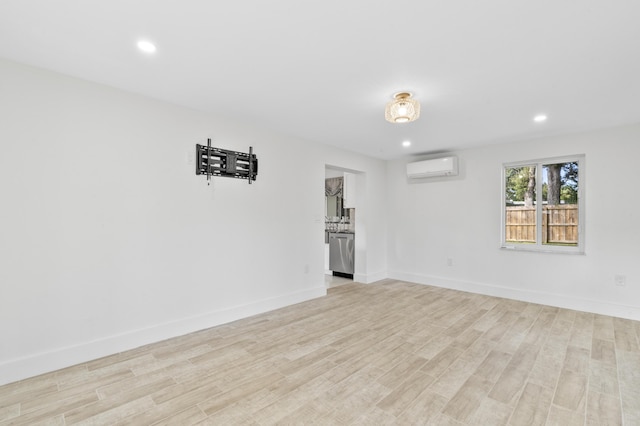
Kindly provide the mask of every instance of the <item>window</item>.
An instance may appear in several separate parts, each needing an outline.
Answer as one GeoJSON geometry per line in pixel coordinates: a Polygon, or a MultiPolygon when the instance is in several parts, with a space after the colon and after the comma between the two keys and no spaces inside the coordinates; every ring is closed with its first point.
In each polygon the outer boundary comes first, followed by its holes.
{"type": "Polygon", "coordinates": [[[506,164],[503,168],[503,182],[502,247],[512,249],[577,253],[584,253],[584,199],[583,195],[584,179],[584,156],[575,156],[506,164]]]}

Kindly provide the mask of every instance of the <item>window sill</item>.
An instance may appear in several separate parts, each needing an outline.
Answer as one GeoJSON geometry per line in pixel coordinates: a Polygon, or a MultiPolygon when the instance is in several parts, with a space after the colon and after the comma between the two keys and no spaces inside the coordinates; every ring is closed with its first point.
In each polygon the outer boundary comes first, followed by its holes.
{"type": "Polygon", "coordinates": [[[559,249],[538,248],[538,246],[527,247],[515,246],[508,246],[502,245],[499,249],[506,251],[515,251],[522,252],[539,253],[550,254],[573,255],[586,255],[585,251],[575,247],[575,250],[559,249]]]}

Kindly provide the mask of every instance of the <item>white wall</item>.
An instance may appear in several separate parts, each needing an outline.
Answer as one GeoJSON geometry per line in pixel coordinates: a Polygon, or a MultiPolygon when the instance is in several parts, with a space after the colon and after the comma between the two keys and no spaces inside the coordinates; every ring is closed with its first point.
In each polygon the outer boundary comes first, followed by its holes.
{"type": "Polygon", "coordinates": [[[576,135],[459,151],[461,177],[428,183],[408,184],[405,175],[405,159],[387,163],[332,147],[275,134],[245,124],[231,123],[199,112],[38,69],[0,60],[0,384],[323,295],[325,165],[357,172],[356,278],[364,283],[390,277],[602,313],[640,320],[640,246],[637,240],[640,202],[634,190],[640,147],[640,126],[629,126],[576,135]],[[586,174],[580,178],[586,186],[586,256],[500,251],[501,165],[505,162],[586,153],[586,174]],[[257,183],[216,177],[210,188],[189,162],[195,143],[203,143],[211,136],[216,146],[245,152],[251,144],[261,163],[257,183]],[[627,275],[627,287],[615,287],[613,274],[627,275]],[[454,258],[454,266],[447,266],[446,258],[454,258]]]}
{"type": "Polygon", "coordinates": [[[640,219],[640,198],[637,193],[638,160],[640,156],[640,125],[636,125],[579,134],[458,151],[461,175],[455,178],[425,183],[407,183],[405,163],[423,158],[405,159],[388,163],[388,227],[389,275],[394,278],[612,315],[640,320],[640,233],[637,225],[640,219]],[[585,190],[586,212],[585,227],[586,255],[576,255],[517,252],[500,249],[501,181],[502,163],[572,154],[586,154],[586,167],[580,181],[585,190]],[[614,286],[614,274],[627,275],[627,287],[614,286]],[[453,266],[447,266],[447,258],[453,258],[453,266]]]}
{"type": "Polygon", "coordinates": [[[325,163],[363,171],[367,181],[380,189],[361,203],[367,212],[368,239],[362,256],[372,259],[374,267],[362,269],[366,279],[386,270],[384,188],[385,162],[338,149],[267,132],[246,124],[230,123],[206,114],[31,67],[0,60],[0,192],[2,196],[0,230],[0,384],[8,382],[326,294],[323,277],[324,187],[325,163]],[[195,175],[191,159],[197,143],[205,143],[210,136],[214,146],[246,152],[251,144],[259,160],[259,175],[254,185],[237,179],[214,178],[209,188],[204,177],[195,175]]]}

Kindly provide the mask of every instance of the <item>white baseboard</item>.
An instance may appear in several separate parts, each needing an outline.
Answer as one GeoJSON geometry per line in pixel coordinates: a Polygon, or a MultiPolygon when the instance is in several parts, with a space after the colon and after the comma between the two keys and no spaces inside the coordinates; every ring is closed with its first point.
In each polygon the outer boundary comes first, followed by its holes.
{"type": "Polygon", "coordinates": [[[575,297],[559,294],[540,292],[468,281],[454,280],[446,278],[395,271],[389,271],[389,278],[416,283],[486,295],[511,299],[557,307],[629,319],[640,321],[640,307],[620,304],[609,302],[575,297]]]}
{"type": "Polygon", "coordinates": [[[0,363],[0,385],[9,383],[82,363],[163,340],[216,326],[312,299],[327,295],[326,288],[323,286],[258,301],[243,305],[231,307],[173,321],[108,337],[61,348],[0,363]]]}
{"type": "Polygon", "coordinates": [[[366,274],[354,274],[354,281],[359,283],[370,284],[387,278],[387,271],[382,271],[382,272],[366,274]]]}

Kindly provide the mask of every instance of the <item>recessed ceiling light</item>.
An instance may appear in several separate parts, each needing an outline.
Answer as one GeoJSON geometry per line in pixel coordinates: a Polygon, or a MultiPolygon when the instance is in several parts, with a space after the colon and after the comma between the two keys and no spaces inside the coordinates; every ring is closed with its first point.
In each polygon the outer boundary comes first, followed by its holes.
{"type": "Polygon", "coordinates": [[[148,41],[144,40],[140,40],[139,42],[138,40],[137,46],[140,50],[146,53],[154,53],[156,50],[156,46],[152,43],[148,41]]]}
{"type": "Polygon", "coordinates": [[[411,142],[409,141],[403,141],[402,144],[403,147],[407,147],[411,146],[411,142]]]}
{"type": "Polygon", "coordinates": [[[534,117],[533,120],[538,123],[544,122],[546,121],[548,117],[546,115],[542,114],[541,114],[534,117]]]}

